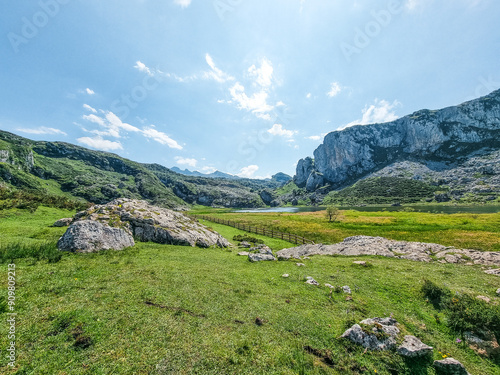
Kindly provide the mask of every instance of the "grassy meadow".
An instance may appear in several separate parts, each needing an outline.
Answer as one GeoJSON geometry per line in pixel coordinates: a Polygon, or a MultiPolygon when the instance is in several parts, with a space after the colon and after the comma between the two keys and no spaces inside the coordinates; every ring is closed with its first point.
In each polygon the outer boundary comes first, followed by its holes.
{"type": "Polygon", "coordinates": [[[339,242],[347,237],[357,235],[380,236],[392,239],[436,243],[459,248],[467,248],[485,251],[500,251],[500,213],[488,214],[472,214],[468,213],[450,214],[440,214],[402,211],[394,212],[383,211],[379,212],[364,212],[352,210],[341,211],[335,222],[329,222],[325,215],[325,211],[296,213],[247,213],[243,214],[226,210],[198,209],[192,213],[201,213],[215,217],[254,226],[259,226],[287,233],[291,233],[308,238],[316,242],[329,244],[339,242]]]}
{"type": "MultiPolygon", "coordinates": [[[[406,361],[394,352],[368,352],[339,338],[346,328],[367,317],[394,315],[403,334],[415,335],[434,348],[433,359],[451,356],[461,361],[471,374],[500,374],[499,363],[479,356],[464,344],[455,341],[461,335],[448,327],[446,314],[426,301],[420,290],[425,278],[454,292],[488,296],[498,305],[499,299],[494,292],[500,285],[499,277],[485,274],[481,267],[443,264],[427,264],[403,260],[373,257],[311,257],[304,267],[297,267],[294,261],[251,263],[245,257],[237,256],[238,249],[204,249],[137,242],[136,247],[120,251],[106,251],[94,254],[64,254],[58,262],[28,254],[12,260],[4,253],[0,281],[7,287],[7,263],[16,263],[17,360],[15,369],[8,367],[4,355],[0,360],[0,373],[5,374],[287,374],[435,374],[434,369],[425,362],[406,361]],[[352,300],[325,287],[324,283],[340,286],[349,285],[352,290],[352,300]],[[314,277],[322,287],[304,284],[306,275],[314,277]],[[352,264],[359,258],[369,262],[367,267],[352,264]],[[290,278],[280,277],[287,272],[290,278]]],[[[417,215],[413,213],[358,213],[346,211],[339,222],[330,224],[319,214],[216,214],[222,217],[273,226],[322,241],[333,242],[352,234],[374,234],[397,238],[427,240],[483,249],[498,249],[498,215],[417,215]]],[[[11,245],[29,247],[55,243],[65,229],[50,227],[56,219],[69,216],[74,212],[40,206],[34,213],[17,209],[0,211],[0,251],[11,245]]],[[[246,233],[227,226],[206,223],[230,240],[236,235],[246,233]]],[[[293,245],[283,241],[255,235],[275,250],[293,245]]],[[[7,326],[3,322],[0,326],[0,348],[7,348],[7,326]]],[[[2,297],[6,296],[6,288],[2,288],[2,297]]]]}

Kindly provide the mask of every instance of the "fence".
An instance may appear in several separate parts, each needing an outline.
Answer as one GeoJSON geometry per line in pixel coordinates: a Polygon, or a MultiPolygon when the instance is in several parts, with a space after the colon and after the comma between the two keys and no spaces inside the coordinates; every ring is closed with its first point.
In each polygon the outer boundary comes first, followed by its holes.
{"type": "Polygon", "coordinates": [[[281,232],[270,229],[254,226],[244,224],[222,219],[204,215],[193,215],[194,218],[201,219],[229,226],[245,231],[269,237],[274,238],[285,240],[292,243],[299,244],[314,244],[314,241],[308,239],[294,234],[281,232]]]}

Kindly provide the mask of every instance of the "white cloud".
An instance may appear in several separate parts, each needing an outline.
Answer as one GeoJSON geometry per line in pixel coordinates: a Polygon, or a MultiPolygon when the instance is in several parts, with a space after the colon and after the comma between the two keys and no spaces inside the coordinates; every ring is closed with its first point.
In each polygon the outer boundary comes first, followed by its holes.
{"type": "Polygon", "coordinates": [[[180,165],[194,167],[196,167],[198,161],[196,159],[192,158],[190,158],[176,157],[175,159],[177,164],[180,165]]]}
{"type": "Polygon", "coordinates": [[[394,111],[396,107],[401,104],[396,100],[392,103],[387,102],[389,101],[375,99],[375,103],[369,106],[365,106],[365,107],[362,111],[362,117],[360,120],[356,120],[337,130],[342,130],[348,127],[356,125],[365,125],[377,123],[383,123],[393,121],[399,118],[394,111]]]}
{"type": "Polygon", "coordinates": [[[83,108],[91,112],[96,113],[97,113],[97,110],[92,107],[91,106],[87,104],[83,104],[83,108]]]}
{"type": "Polygon", "coordinates": [[[20,128],[16,129],[17,131],[30,134],[54,134],[67,135],[67,133],[66,133],[61,130],[55,128],[45,127],[41,126],[43,127],[33,128],[32,129],[26,128],[20,128]]]}
{"type": "Polygon", "coordinates": [[[213,79],[219,83],[223,83],[229,81],[233,81],[234,77],[231,76],[224,72],[218,68],[216,66],[211,56],[207,53],[205,56],[206,63],[210,66],[211,70],[212,71],[206,72],[204,74],[204,78],[207,79],[213,79]]]}
{"type": "Polygon", "coordinates": [[[95,93],[94,91],[89,88],[86,88],[85,91],[88,95],[94,95],[95,93]]]}
{"type": "Polygon", "coordinates": [[[103,139],[99,136],[91,138],[92,137],[82,137],[77,139],[78,143],[86,145],[86,146],[100,150],[107,151],[118,150],[122,150],[123,148],[120,142],[116,142],[103,139]]]}
{"type": "Polygon", "coordinates": [[[248,110],[255,114],[259,117],[268,117],[270,120],[270,116],[266,115],[266,114],[274,109],[273,106],[268,104],[267,101],[269,95],[266,91],[261,91],[256,93],[250,97],[246,95],[244,86],[237,82],[234,86],[229,89],[230,95],[231,93],[232,100],[238,104],[239,109],[243,109],[248,110]]]}
{"type": "Polygon", "coordinates": [[[338,82],[335,82],[331,83],[330,91],[328,93],[327,91],[327,96],[332,97],[334,97],[338,95],[342,90],[342,89],[338,82]]]}
{"type": "Polygon", "coordinates": [[[315,141],[321,140],[322,137],[317,135],[313,135],[313,136],[306,137],[306,139],[309,139],[315,141]]]}
{"type": "Polygon", "coordinates": [[[84,115],[82,118],[86,120],[100,125],[101,126],[105,127],[106,125],[106,123],[104,119],[94,114],[89,114],[91,115],[84,115]]]}
{"type": "Polygon", "coordinates": [[[177,5],[182,6],[180,7],[184,8],[188,7],[191,3],[192,0],[174,0],[174,3],[177,5]]]}
{"type": "Polygon", "coordinates": [[[252,165],[245,167],[241,168],[240,173],[237,174],[237,176],[247,178],[254,178],[254,174],[259,170],[259,167],[256,165],[252,165]]]}
{"type": "Polygon", "coordinates": [[[119,130],[122,129],[129,132],[140,132],[140,129],[129,124],[125,123],[122,122],[119,117],[114,114],[113,112],[109,111],[105,114],[106,119],[108,122],[108,126],[113,129],[119,130]]]}
{"type": "Polygon", "coordinates": [[[282,127],[284,126],[280,124],[274,124],[271,128],[267,130],[267,132],[273,135],[278,136],[282,136],[287,138],[291,138],[291,137],[299,132],[296,131],[288,130],[282,127]]]}
{"type": "Polygon", "coordinates": [[[261,67],[256,69],[256,65],[252,65],[248,70],[251,76],[255,78],[257,84],[264,88],[268,88],[272,85],[273,70],[274,70],[271,62],[265,58],[261,61],[261,67]]]}
{"type": "Polygon", "coordinates": [[[161,144],[166,145],[171,148],[176,149],[182,150],[182,146],[180,145],[174,140],[164,133],[157,130],[151,127],[149,128],[144,128],[142,132],[145,137],[152,139],[157,142],[161,144]]]}
{"type": "Polygon", "coordinates": [[[308,93],[306,96],[307,99],[310,99],[312,95],[311,93],[308,93]]]}
{"type": "Polygon", "coordinates": [[[153,74],[151,70],[145,64],[140,61],[138,61],[137,61],[135,66],[134,64],[134,68],[138,69],[138,70],[147,74],[151,76],[153,76],[153,74]]]}

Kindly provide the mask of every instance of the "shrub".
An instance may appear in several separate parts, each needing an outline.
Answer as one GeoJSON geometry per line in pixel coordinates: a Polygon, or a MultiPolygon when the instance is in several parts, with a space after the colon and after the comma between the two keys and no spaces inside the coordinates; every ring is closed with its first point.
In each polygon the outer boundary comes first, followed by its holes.
{"type": "Polygon", "coordinates": [[[437,309],[442,309],[447,299],[451,296],[451,292],[449,289],[441,287],[428,280],[424,280],[424,284],[421,289],[422,294],[423,293],[424,297],[428,299],[433,305],[437,309]]]}
{"type": "Polygon", "coordinates": [[[245,241],[250,243],[259,244],[263,244],[264,242],[263,240],[247,235],[235,235],[233,238],[234,241],[242,242],[245,241]]]}
{"type": "Polygon", "coordinates": [[[0,247],[0,263],[5,263],[16,259],[33,258],[38,261],[45,259],[50,263],[58,263],[62,258],[63,254],[57,248],[55,243],[46,242],[42,243],[36,243],[32,244],[20,243],[10,243],[0,247]]]}

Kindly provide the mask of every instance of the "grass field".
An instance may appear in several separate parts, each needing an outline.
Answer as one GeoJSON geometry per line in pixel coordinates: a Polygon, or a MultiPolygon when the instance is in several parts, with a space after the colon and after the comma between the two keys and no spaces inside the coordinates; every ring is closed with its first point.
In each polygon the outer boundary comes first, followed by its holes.
{"type": "Polygon", "coordinates": [[[214,210],[200,209],[193,212],[207,214],[212,216],[250,225],[264,227],[305,237],[319,243],[334,243],[342,241],[346,237],[357,235],[382,236],[390,239],[438,243],[444,245],[488,251],[500,251],[500,213],[492,214],[439,214],[415,212],[363,212],[352,210],[342,211],[336,222],[328,222],[324,211],[299,213],[234,213],[222,210],[214,210]]]}
{"type": "MultiPolygon", "coordinates": [[[[236,256],[238,250],[205,249],[138,243],[133,249],[85,255],[65,254],[57,264],[31,258],[16,259],[16,329],[17,367],[10,370],[4,355],[0,360],[0,374],[350,374],[435,374],[432,366],[417,362],[405,362],[394,352],[369,352],[338,338],[347,327],[365,318],[392,314],[399,322],[402,333],[415,335],[434,348],[434,360],[450,355],[461,361],[471,374],[500,374],[500,365],[479,356],[456,339],[459,335],[448,328],[445,315],[426,302],[420,291],[424,277],[455,292],[486,296],[499,303],[494,291],[500,286],[498,277],[485,274],[481,268],[444,264],[429,264],[386,258],[362,257],[372,265],[365,268],[351,263],[358,258],[330,257],[312,257],[304,267],[297,267],[293,261],[251,263],[244,257],[236,256]],[[304,284],[305,276],[313,276],[320,284],[349,285],[353,291],[351,302],[342,293],[331,293],[329,288],[304,284]],[[255,324],[257,316],[263,321],[262,325],[255,324]],[[290,278],[281,278],[284,273],[290,274],[290,278]]],[[[40,207],[34,214],[19,209],[0,212],[1,247],[13,242],[35,244],[56,241],[65,229],[49,227],[56,219],[69,216],[72,212],[40,207]]],[[[329,236],[338,229],[313,215],[255,217],[245,215],[245,220],[275,221],[283,219],[282,230],[300,228],[308,236],[329,236]],[[326,230],[317,234],[312,228],[326,230]]],[[[373,232],[387,221],[399,219],[387,213],[387,219],[365,214],[357,216],[346,212],[342,223],[349,218],[353,234],[360,228],[373,232]]],[[[498,232],[492,231],[494,217],[484,218],[454,217],[458,227],[461,220],[472,220],[469,233],[490,233],[494,237],[479,236],[481,247],[487,248],[487,238],[498,238],[498,232]]],[[[229,239],[243,232],[229,227],[207,223],[229,239]]],[[[287,242],[260,237],[275,250],[291,246],[287,242]]],[[[3,322],[0,326],[0,346],[3,352],[7,345],[7,326],[3,322]]],[[[7,286],[7,263],[3,263],[0,279],[3,286],[7,286]]],[[[411,225],[406,222],[407,231],[411,234],[411,225]]],[[[348,230],[342,227],[338,238],[348,230]]],[[[439,228],[439,218],[435,219],[435,228],[439,228]]]]}

